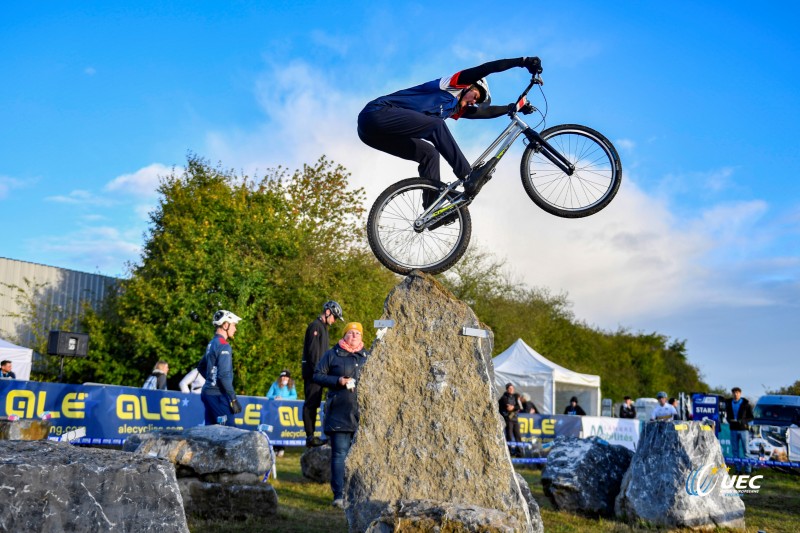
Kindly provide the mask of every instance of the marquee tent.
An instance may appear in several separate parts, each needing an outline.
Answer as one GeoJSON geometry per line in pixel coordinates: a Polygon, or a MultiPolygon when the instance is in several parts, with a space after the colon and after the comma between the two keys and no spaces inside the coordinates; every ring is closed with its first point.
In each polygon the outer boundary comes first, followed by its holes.
{"type": "Polygon", "coordinates": [[[585,374],[572,371],[550,361],[530,347],[519,338],[509,348],[493,359],[496,389],[502,394],[507,383],[512,383],[518,393],[528,393],[541,414],[562,414],[572,396],[576,396],[587,415],[599,416],[601,407],[600,376],[585,374]]]}
{"type": "Polygon", "coordinates": [[[21,347],[4,340],[0,338],[0,361],[7,360],[12,362],[12,370],[18,379],[23,380],[29,380],[31,371],[32,361],[32,349],[21,347]]]}

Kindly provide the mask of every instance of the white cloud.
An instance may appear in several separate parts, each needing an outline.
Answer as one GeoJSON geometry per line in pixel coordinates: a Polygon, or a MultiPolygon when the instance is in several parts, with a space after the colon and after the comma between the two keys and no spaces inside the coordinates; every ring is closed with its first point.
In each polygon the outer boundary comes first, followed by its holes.
{"type": "Polygon", "coordinates": [[[124,174],[115,178],[106,185],[104,191],[123,193],[139,197],[153,197],[157,195],[157,189],[159,185],[159,177],[169,175],[172,170],[171,168],[159,163],[153,163],[130,174],[124,174]]]}
{"type": "Polygon", "coordinates": [[[72,264],[85,271],[98,271],[115,275],[122,275],[121,269],[125,262],[138,258],[141,252],[141,233],[135,230],[123,231],[114,227],[103,226],[85,228],[64,235],[52,236],[38,240],[35,244],[37,251],[44,251],[54,258],[55,264],[72,264]]]}
{"type": "Polygon", "coordinates": [[[5,199],[8,195],[12,189],[15,189],[23,187],[26,184],[21,180],[7,176],[0,175],[0,200],[5,199]]]}
{"type": "Polygon", "coordinates": [[[49,196],[44,199],[47,201],[66,204],[101,206],[109,206],[113,204],[111,200],[95,194],[89,191],[83,190],[74,190],[66,195],[61,195],[49,196]]]}

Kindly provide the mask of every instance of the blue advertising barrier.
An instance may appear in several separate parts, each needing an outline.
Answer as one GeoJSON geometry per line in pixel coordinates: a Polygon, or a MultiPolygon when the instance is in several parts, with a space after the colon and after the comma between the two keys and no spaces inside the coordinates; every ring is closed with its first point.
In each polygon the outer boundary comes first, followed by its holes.
{"type": "MultiPolygon", "coordinates": [[[[12,415],[24,419],[38,418],[49,416],[51,424],[50,439],[57,440],[65,433],[85,427],[85,437],[72,442],[82,444],[120,445],[131,435],[166,429],[180,430],[204,424],[204,407],[199,395],[170,391],[145,390],[140,388],[106,385],[73,385],[30,381],[0,380],[0,416],[12,415]]],[[[235,425],[241,429],[258,430],[260,425],[272,426],[265,432],[273,445],[305,446],[305,436],[302,417],[302,401],[269,400],[260,397],[238,396],[243,411],[235,417],[235,425]]],[[[317,423],[317,433],[321,423],[319,416],[317,423]]]]}
{"type": "Polygon", "coordinates": [[[549,444],[558,436],[579,437],[582,430],[582,422],[580,416],[558,415],[519,414],[518,419],[520,426],[521,441],[529,443],[532,442],[538,442],[544,444],[549,444]]]}

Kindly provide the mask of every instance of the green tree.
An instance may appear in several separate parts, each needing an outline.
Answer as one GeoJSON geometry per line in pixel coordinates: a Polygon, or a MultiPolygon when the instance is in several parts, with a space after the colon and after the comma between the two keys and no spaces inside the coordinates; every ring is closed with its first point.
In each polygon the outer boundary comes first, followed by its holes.
{"type": "Polygon", "coordinates": [[[157,359],[167,359],[174,374],[169,378],[172,389],[181,376],[198,362],[212,333],[211,317],[216,309],[227,308],[243,318],[233,343],[237,391],[246,394],[263,394],[283,367],[298,372],[305,325],[317,315],[325,299],[337,299],[343,305],[347,318],[367,321],[379,315],[383,297],[395,280],[359,244],[364,240],[358,222],[363,214],[363,190],[350,188],[346,171],[323,158],[291,174],[279,167],[258,180],[213,166],[191,154],[184,171],[164,177],[160,186],[161,200],[151,215],[151,228],[147,236],[141,262],[132,266],[129,279],[123,281],[102,312],[86,317],[93,339],[93,356],[77,371],[81,378],[138,386],[157,359]],[[111,358],[118,363],[108,372],[95,366],[95,359],[111,358]]]}

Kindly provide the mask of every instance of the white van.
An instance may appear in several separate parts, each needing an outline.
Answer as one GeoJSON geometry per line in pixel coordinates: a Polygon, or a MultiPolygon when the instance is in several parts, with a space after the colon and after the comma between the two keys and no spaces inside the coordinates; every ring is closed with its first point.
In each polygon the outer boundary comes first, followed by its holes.
{"type": "Polygon", "coordinates": [[[650,421],[651,415],[653,411],[659,404],[657,398],[637,398],[634,403],[637,415],[637,419],[647,422],[650,421]]]}
{"type": "Polygon", "coordinates": [[[800,396],[784,395],[767,395],[759,398],[753,410],[754,414],[751,430],[753,435],[748,444],[748,453],[754,457],[763,457],[774,460],[783,461],[788,461],[786,432],[787,428],[792,425],[800,426],[800,396]]]}

